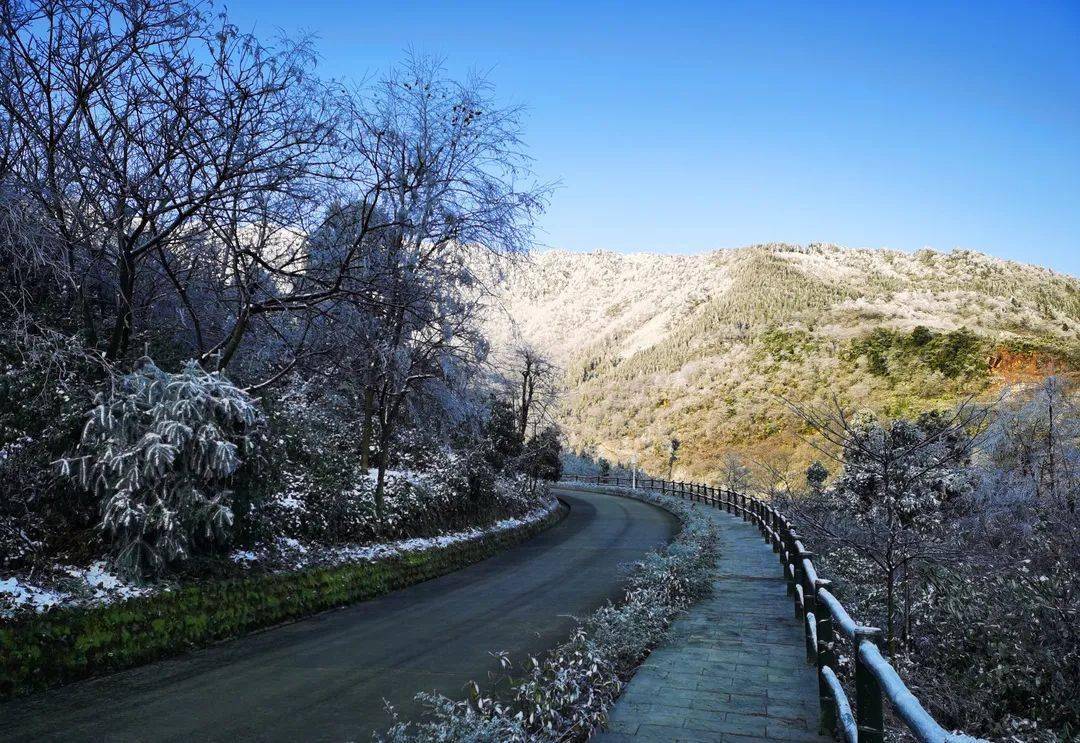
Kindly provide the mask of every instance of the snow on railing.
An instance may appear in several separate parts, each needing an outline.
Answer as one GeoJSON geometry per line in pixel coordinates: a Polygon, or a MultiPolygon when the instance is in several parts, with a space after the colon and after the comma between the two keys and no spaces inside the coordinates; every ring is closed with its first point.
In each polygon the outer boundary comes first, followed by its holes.
{"type": "Polygon", "coordinates": [[[883,743],[885,736],[884,699],[888,700],[896,715],[920,743],[977,743],[980,739],[946,730],[934,720],[908,688],[881,651],[882,633],[880,629],[858,624],[828,588],[830,581],[819,577],[812,560],[815,554],[806,548],[789,520],[761,499],[732,491],[700,484],[636,477],[566,475],[562,479],[593,484],[644,488],[707,504],[727,511],[755,524],[780,559],[790,596],[794,597],[796,615],[804,625],[808,662],[816,665],[818,671],[821,732],[839,737],[846,743],[883,743]],[[850,640],[855,650],[854,709],[840,680],[835,648],[835,630],[850,640]]]}

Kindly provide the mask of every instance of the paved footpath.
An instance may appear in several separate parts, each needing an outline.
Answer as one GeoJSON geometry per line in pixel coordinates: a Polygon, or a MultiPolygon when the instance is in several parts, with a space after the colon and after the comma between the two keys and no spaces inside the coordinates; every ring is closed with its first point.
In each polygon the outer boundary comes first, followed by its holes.
{"type": "Polygon", "coordinates": [[[701,741],[830,741],[817,733],[818,709],[816,673],[806,662],[805,639],[786,588],[779,560],[752,525],[733,515],[700,504],[696,507],[708,510],[721,526],[722,542],[714,593],[672,624],[670,639],[648,657],[613,708],[607,731],[591,738],[602,743],[701,741]]]}

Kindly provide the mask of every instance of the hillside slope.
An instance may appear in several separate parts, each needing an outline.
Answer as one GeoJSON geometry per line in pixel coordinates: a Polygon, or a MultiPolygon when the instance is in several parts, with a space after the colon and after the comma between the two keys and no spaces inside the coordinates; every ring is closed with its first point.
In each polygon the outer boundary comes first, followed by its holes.
{"type": "Polygon", "coordinates": [[[1004,384],[1077,367],[1080,356],[1080,280],[1041,268],[1009,262],[969,251],[905,253],[894,251],[772,244],[687,256],[543,251],[510,274],[502,296],[508,315],[493,322],[504,339],[510,327],[565,368],[567,391],[560,415],[572,448],[627,462],[633,455],[654,471],[666,471],[666,448],[672,435],[683,442],[675,476],[720,478],[731,453],[778,471],[797,473],[813,455],[797,435],[799,427],[780,398],[820,404],[834,393],[847,403],[896,416],[945,405],[968,393],[989,394],[1004,384]]]}

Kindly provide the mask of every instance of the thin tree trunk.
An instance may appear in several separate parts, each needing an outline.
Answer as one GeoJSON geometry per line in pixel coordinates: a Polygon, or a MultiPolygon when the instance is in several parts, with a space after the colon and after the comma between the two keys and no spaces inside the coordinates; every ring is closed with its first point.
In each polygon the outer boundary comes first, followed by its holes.
{"type": "Polygon", "coordinates": [[[129,251],[123,250],[117,263],[119,283],[117,297],[117,317],[106,353],[106,357],[111,360],[116,360],[127,352],[131,336],[133,321],[133,310],[135,275],[135,267],[129,251]]]}
{"type": "Polygon", "coordinates": [[[1049,487],[1049,495],[1052,503],[1056,495],[1055,449],[1054,442],[1055,433],[1054,428],[1054,385],[1052,377],[1050,383],[1046,385],[1047,389],[1048,405],[1048,421],[1047,444],[1049,487]]]}
{"type": "Polygon", "coordinates": [[[245,334],[250,320],[250,313],[245,309],[240,315],[234,325],[227,340],[221,349],[219,358],[216,366],[219,371],[225,370],[238,350],[245,334]]]}
{"type": "Polygon", "coordinates": [[[886,633],[887,641],[887,645],[890,656],[895,654],[894,614],[895,612],[895,569],[890,560],[887,572],[886,601],[887,607],[887,628],[886,633]]]}
{"type": "Polygon", "coordinates": [[[375,409],[375,389],[371,386],[365,386],[364,395],[361,440],[361,468],[365,473],[370,467],[370,452],[372,440],[375,409]]]}

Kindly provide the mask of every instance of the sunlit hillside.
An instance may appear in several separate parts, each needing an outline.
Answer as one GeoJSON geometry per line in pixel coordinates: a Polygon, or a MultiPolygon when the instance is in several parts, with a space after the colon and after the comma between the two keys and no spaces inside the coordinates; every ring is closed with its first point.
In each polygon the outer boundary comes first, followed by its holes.
{"type": "Polygon", "coordinates": [[[834,393],[846,402],[892,415],[947,405],[968,393],[992,394],[1006,384],[1074,368],[1080,355],[1080,280],[1038,267],[1008,262],[970,251],[905,253],[894,251],[772,244],[689,256],[637,254],[545,252],[536,254],[511,275],[505,290],[506,309],[519,333],[565,368],[567,391],[560,416],[572,447],[627,462],[632,455],[656,471],[666,470],[666,450],[671,436],[683,442],[675,475],[719,478],[731,451],[766,468],[796,474],[812,456],[783,400],[821,403],[834,393]]]}

